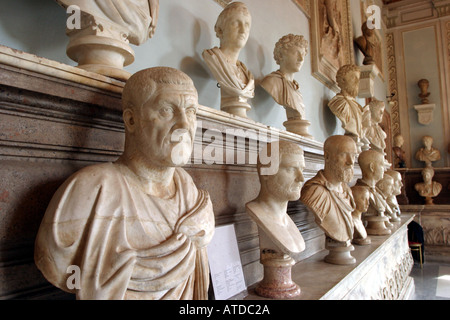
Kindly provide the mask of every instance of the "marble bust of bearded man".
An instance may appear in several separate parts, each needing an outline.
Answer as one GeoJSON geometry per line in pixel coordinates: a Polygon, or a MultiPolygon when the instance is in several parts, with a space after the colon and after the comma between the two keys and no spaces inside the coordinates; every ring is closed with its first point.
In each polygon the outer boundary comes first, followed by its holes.
{"type": "Polygon", "coordinates": [[[48,281],[62,290],[76,294],[76,299],[141,299],[145,300],[168,299],[207,299],[209,273],[206,247],[214,234],[214,214],[208,193],[197,188],[189,174],[181,167],[190,160],[196,128],[196,114],[198,106],[198,95],[191,79],[181,71],[166,67],[144,69],[136,73],[126,82],[122,96],[125,143],[124,151],[117,161],[88,166],[75,173],[64,182],[55,193],[42,220],[35,244],[35,263],[48,281]],[[80,271],[79,286],[68,286],[67,268],[76,265],[80,271]]]}

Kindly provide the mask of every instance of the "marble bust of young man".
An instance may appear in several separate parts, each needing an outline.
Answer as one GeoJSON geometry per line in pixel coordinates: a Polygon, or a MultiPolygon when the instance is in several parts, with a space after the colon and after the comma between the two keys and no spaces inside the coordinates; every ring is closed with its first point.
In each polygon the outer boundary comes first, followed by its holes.
{"type": "Polygon", "coordinates": [[[136,73],[126,82],[122,97],[125,132],[125,144],[123,153],[116,162],[88,166],[72,175],[57,191],[50,202],[40,227],[35,244],[35,263],[49,282],[63,290],[74,293],[78,299],[207,299],[209,276],[206,248],[214,232],[214,217],[212,205],[207,192],[197,189],[190,175],[181,167],[190,159],[196,128],[196,114],[198,106],[198,95],[191,79],[180,71],[166,67],[144,69],[136,73]],[[80,269],[80,286],[70,290],[67,285],[68,274],[66,269],[73,264],[80,269]]]}
{"type": "Polygon", "coordinates": [[[432,166],[432,163],[441,159],[441,155],[439,150],[438,149],[433,147],[433,138],[427,135],[422,138],[422,140],[424,147],[420,148],[416,153],[415,158],[420,161],[425,162],[425,166],[432,166]]]}
{"type": "Polygon", "coordinates": [[[255,86],[254,81],[254,77],[244,64],[238,59],[240,52],[244,47],[247,42],[249,36],[251,25],[251,16],[245,4],[241,2],[232,2],[224,8],[217,20],[214,28],[217,36],[220,41],[220,46],[204,50],[202,54],[204,60],[220,87],[221,93],[221,110],[243,117],[247,117],[247,112],[251,107],[246,100],[253,98],[255,86]]]}
{"type": "Polygon", "coordinates": [[[306,39],[300,35],[289,34],[284,36],[275,44],[274,57],[276,63],[280,66],[279,70],[273,72],[268,75],[262,80],[261,85],[273,98],[278,104],[284,106],[286,110],[288,120],[296,120],[305,119],[305,108],[303,102],[303,98],[299,90],[299,85],[294,76],[301,68],[308,50],[308,43],[306,39]]]}
{"type": "Polygon", "coordinates": [[[266,147],[265,153],[270,155],[272,161],[276,161],[278,165],[275,174],[263,174],[262,169],[265,165],[261,163],[260,157],[258,157],[257,169],[261,187],[258,197],[246,204],[246,211],[253,221],[257,224],[259,232],[260,260],[264,267],[264,278],[256,288],[256,292],[260,295],[273,298],[286,298],[295,296],[300,293],[300,288],[290,279],[290,269],[299,258],[299,254],[305,249],[305,242],[298,228],[287,213],[288,202],[298,200],[300,196],[300,191],[304,180],[303,175],[303,170],[305,166],[303,150],[296,144],[282,140],[270,143],[266,147]],[[288,271],[280,272],[281,268],[288,271]],[[280,273],[285,275],[280,277],[280,273]]]}
{"type": "Polygon", "coordinates": [[[301,35],[288,34],[279,39],[274,48],[274,58],[276,62],[281,68],[265,76],[261,83],[261,87],[272,96],[276,103],[284,107],[286,111],[287,120],[283,124],[286,128],[286,130],[309,138],[314,138],[307,132],[307,128],[310,124],[305,115],[305,108],[302,95],[299,89],[299,84],[294,78],[295,73],[299,72],[303,64],[306,55],[308,51],[308,41],[301,35]]]}
{"type": "Polygon", "coordinates": [[[355,157],[357,153],[356,145],[353,139],[347,136],[336,135],[328,138],[324,144],[324,156],[325,160],[324,169],[320,170],[316,176],[306,182],[302,189],[300,200],[314,213],[316,222],[324,231],[327,236],[335,241],[344,243],[352,240],[354,227],[352,213],[355,209],[355,205],[351,190],[348,184],[353,178],[355,157]]]}
{"type": "Polygon", "coordinates": [[[345,131],[345,134],[351,136],[355,141],[357,143],[358,153],[360,153],[362,147],[368,144],[365,135],[367,124],[363,123],[363,114],[365,110],[356,100],[359,90],[360,70],[358,66],[352,64],[341,66],[336,75],[336,80],[337,84],[341,90],[336,96],[329,101],[328,106],[334,115],[341,121],[342,127],[345,131]]]}

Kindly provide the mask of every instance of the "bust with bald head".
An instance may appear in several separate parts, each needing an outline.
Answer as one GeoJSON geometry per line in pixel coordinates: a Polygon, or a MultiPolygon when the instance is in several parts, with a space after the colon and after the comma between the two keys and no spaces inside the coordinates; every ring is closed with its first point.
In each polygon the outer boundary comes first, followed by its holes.
{"type": "Polygon", "coordinates": [[[75,173],[58,189],[48,207],[37,236],[35,250],[35,260],[38,267],[50,282],[63,290],[75,293],[78,299],[207,299],[209,272],[206,248],[214,232],[214,215],[208,193],[197,188],[188,173],[181,167],[190,159],[196,126],[197,92],[191,79],[181,71],[165,67],[140,70],[128,80],[123,91],[123,118],[125,126],[125,150],[116,162],[89,166],[75,173]],[[67,276],[67,266],[76,265],[81,269],[81,288],[68,288],[66,284],[67,276]]]}

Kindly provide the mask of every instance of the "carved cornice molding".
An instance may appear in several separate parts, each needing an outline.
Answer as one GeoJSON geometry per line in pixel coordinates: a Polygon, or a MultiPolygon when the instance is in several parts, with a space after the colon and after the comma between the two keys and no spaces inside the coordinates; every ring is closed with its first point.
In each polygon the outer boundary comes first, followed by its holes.
{"type": "Polygon", "coordinates": [[[401,2],[401,6],[398,2],[383,6],[383,12],[384,20],[388,29],[391,28],[403,26],[426,21],[442,18],[450,15],[450,0],[436,0],[432,1],[426,0],[409,0],[401,2]]]}

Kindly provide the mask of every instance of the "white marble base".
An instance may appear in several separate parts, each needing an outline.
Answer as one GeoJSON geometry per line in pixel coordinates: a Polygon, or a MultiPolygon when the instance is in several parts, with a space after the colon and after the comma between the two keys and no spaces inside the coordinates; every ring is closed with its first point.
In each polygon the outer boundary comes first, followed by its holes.
{"type": "Polygon", "coordinates": [[[373,65],[366,65],[360,66],[361,73],[360,75],[359,90],[358,97],[363,98],[370,98],[374,97],[375,91],[374,86],[375,88],[375,81],[376,77],[380,74],[380,72],[376,65],[372,64],[373,65]]]}
{"type": "Polygon", "coordinates": [[[435,108],[435,104],[422,104],[420,105],[414,105],[414,109],[417,111],[418,115],[418,122],[421,124],[426,125],[430,124],[433,120],[433,112],[435,108]]]}

